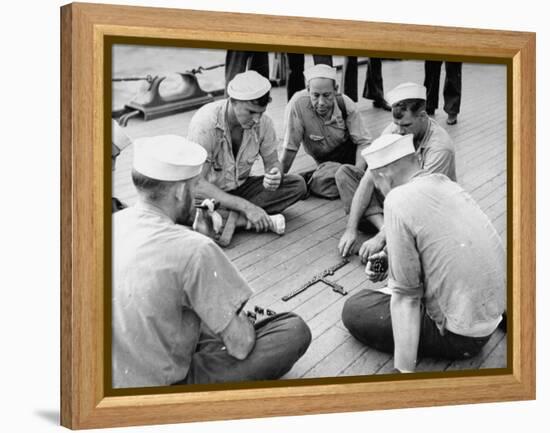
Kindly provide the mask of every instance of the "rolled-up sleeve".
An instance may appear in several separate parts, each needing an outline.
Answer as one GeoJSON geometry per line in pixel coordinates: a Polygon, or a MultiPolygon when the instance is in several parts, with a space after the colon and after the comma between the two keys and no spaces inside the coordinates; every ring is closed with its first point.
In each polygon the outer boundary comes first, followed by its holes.
{"type": "Polygon", "coordinates": [[[385,212],[384,223],[386,233],[389,264],[389,276],[388,287],[397,293],[415,298],[421,298],[423,293],[421,278],[421,267],[420,258],[417,250],[414,236],[395,208],[395,197],[390,193],[386,199],[384,208],[385,212]]]}
{"type": "Polygon", "coordinates": [[[190,306],[213,332],[219,334],[226,328],[241,306],[253,295],[251,289],[240,273],[224,254],[220,248],[212,241],[207,241],[197,247],[192,260],[183,271],[184,291],[190,306]]]}
{"type": "Polygon", "coordinates": [[[298,111],[296,100],[293,98],[288,104],[285,110],[284,135],[283,148],[294,151],[298,151],[303,140],[304,132],[304,127],[303,122],[298,111]]]}

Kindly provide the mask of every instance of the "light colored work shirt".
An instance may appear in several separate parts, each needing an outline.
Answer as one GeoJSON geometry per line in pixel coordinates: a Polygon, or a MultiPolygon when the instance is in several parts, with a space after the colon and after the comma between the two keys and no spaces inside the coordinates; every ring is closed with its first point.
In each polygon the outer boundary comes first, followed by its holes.
{"type": "Polygon", "coordinates": [[[115,213],[113,217],[113,279],[112,302],[112,383],[114,388],[161,386],[170,385],[185,378],[198,341],[202,322],[218,335],[226,328],[238,310],[250,298],[252,291],[240,273],[212,240],[184,226],[176,224],[160,210],[152,206],[138,202],[135,206],[115,213]]]}
{"type": "Polygon", "coordinates": [[[491,334],[497,327],[505,306],[506,280],[505,254],[501,239],[490,221],[470,195],[457,184],[441,174],[431,174],[420,170],[409,182],[390,191],[385,200],[385,224],[389,262],[389,288],[395,292],[411,297],[422,298],[429,316],[443,333],[445,329],[457,334],[472,337],[483,337],[491,334]]]}
{"type": "Polygon", "coordinates": [[[272,119],[265,112],[261,117],[259,123],[252,128],[243,130],[242,143],[235,158],[233,153],[231,135],[227,121],[228,99],[223,99],[205,105],[198,110],[191,120],[188,132],[188,139],[201,145],[207,150],[207,161],[210,165],[209,171],[206,175],[205,179],[224,191],[230,191],[239,187],[248,179],[252,167],[257,158],[261,156],[265,164],[265,158],[277,151],[278,144],[272,119]]]}
{"type": "MultiPolygon", "coordinates": [[[[449,134],[434,120],[430,118],[427,130],[416,151],[422,168],[431,173],[440,173],[444,174],[454,181],[457,182],[455,156],[455,146],[449,134]]],[[[384,130],[381,134],[399,134],[399,126],[392,122],[384,130]]]]}
{"type": "Polygon", "coordinates": [[[361,150],[368,146],[372,140],[370,133],[364,124],[355,103],[347,95],[342,95],[348,116],[344,122],[342,113],[335,99],[331,118],[326,120],[317,114],[311,102],[308,91],[304,89],[294,94],[287,106],[285,112],[284,142],[283,147],[292,151],[298,151],[302,143],[306,153],[318,161],[325,161],[325,156],[332,153],[339,147],[351,141],[361,150]]]}

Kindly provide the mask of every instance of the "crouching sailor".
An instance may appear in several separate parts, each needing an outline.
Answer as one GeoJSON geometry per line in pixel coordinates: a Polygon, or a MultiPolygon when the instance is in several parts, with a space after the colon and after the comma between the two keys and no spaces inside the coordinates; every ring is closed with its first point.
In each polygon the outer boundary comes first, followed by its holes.
{"type": "Polygon", "coordinates": [[[282,313],[253,324],[243,312],[243,307],[252,294],[251,289],[240,273],[211,238],[193,231],[189,226],[193,220],[195,191],[207,153],[202,147],[177,135],[136,139],[132,177],[138,193],[137,204],[113,214],[112,362],[113,388],[145,387],[178,384],[195,384],[274,379],[283,376],[305,352],[311,341],[310,330],[301,318],[291,313],[282,313]]]}

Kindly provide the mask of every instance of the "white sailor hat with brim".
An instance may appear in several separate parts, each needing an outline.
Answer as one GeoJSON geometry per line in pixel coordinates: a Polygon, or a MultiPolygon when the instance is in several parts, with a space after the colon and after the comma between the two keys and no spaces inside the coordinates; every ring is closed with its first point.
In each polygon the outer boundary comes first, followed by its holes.
{"type": "Polygon", "coordinates": [[[367,163],[369,169],[375,169],[383,167],[396,161],[410,154],[415,153],[415,150],[413,140],[413,134],[408,134],[403,136],[398,134],[385,134],[374,140],[372,144],[362,151],[361,154],[367,163]]]}
{"type": "Polygon", "coordinates": [[[206,150],[200,145],[181,136],[175,135],[161,135],[163,136],[145,137],[134,140],[134,149],[133,168],[138,172],[147,177],[162,181],[180,181],[192,178],[200,174],[207,155],[206,150]]]}
{"type": "Polygon", "coordinates": [[[259,98],[263,96],[271,90],[271,84],[269,80],[254,70],[248,70],[248,71],[238,74],[228,83],[227,90],[227,94],[234,99],[244,101],[251,101],[259,98]]]}
{"type": "Polygon", "coordinates": [[[325,78],[334,80],[336,82],[337,78],[337,74],[336,69],[328,65],[324,64],[318,64],[312,67],[311,67],[304,71],[304,76],[307,84],[311,79],[318,78],[325,78]]]}
{"type": "Polygon", "coordinates": [[[426,100],[426,88],[423,86],[412,82],[408,82],[399,85],[386,94],[386,100],[391,106],[401,101],[409,99],[419,99],[426,100]]]}

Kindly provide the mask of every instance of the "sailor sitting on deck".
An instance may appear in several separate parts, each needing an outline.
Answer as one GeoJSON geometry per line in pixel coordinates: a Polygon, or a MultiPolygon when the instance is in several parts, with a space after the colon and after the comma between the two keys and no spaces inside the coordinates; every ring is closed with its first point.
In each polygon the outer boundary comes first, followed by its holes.
{"type": "MultiPolygon", "coordinates": [[[[392,107],[393,122],[386,127],[382,135],[392,133],[404,135],[413,134],[414,144],[421,167],[430,173],[441,173],[456,181],[455,160],[455,151],[453,141],[445,130],[434,120],[428,117],[426,110],[426,87],[413,83],[405,83],[398,86],[388,93],[387,98],[392,107]]],[[[370,170],[364,171],[359,168],[349,165],[345,165],[336,173],[336,182],[340,191],[345,210],[349,215],[346,229],[340,240],[338,248],[341,255],[346,256],[354,252],[358,236],[358,229],[361,223],[365,221],[379,230],[376,235],[363,243],[358,251],[360,256],[365,263],[369,256],[378,252],[384,247],[386,240],[382,205],[385,197],[376,189],[370,170]]]]}
{"type": "Polygon", "coordinates": [[[338,94],[336,69],[325,64],[318,64],[304,71],[307,88],[294,94],[287,106],[285,113],[285,126],[282,162],[283,170],[286,174],[291,167],[302,143],[306,153],[313,157],[318,167],[312,172],[311,177],[307,174],[309,189],[311,193],[324,198],[335,199],[339,197],[340,193],[335,182],[335,174],[342,164],[354,164],[358,170],[364,170],[366,164],[359,153],[371,143],[371,137],[354,102],[348,96],[338,94]]]}
{"type": "MultiPolygon", "coordinates": [[[[488,218],[468,193],[445,175],[424,170],[417,157],[412,134],[403,136],[391,134],[380,136],[364,154],[377,188],[386,196],[384,205],[387,248],[374,257],[389,264],[388,293],[365,289],[348,299],[342,311],[342,321],[353,336],[365,344],[383,352],[394,353],[394,367],[401,372],[414,372],[417,357],[440,357],[452,359],[462,359],[477,355],[499,325],[504,311],[506,282],[504,249],[500,237],[488,218]]],[[[374,272],[370,260],[365,271],[371,280],[379,281],[387,277],[386,269],[374,272]]]]}
{"type": "Polygon", "coordinates": [[[268,104],[271,100],[270,93],[271,86],[270,81],[253,70],[236,75],[228,85],[227,90],[229,98],[207,104],[200,108],[193,117],[189,127],[188,138],[204,147],[207,152],[207,159],[202,172],[203,176],[197,187],[197,196],[201,198],[214,198],[223,208],[233,212],[226,213],[226,228],[219,243],[225,246],[232,237],[226,233],[230,226],[242,227],[260,232],[270,230],[280,234],[284,232],[284,216],[278,214],[302,198],[306,192],[305,182],[301,176],[288,174],[283,176],[277,152],[278,144],[273,122],[265,112],[268,104]],[[263,161],[265,174],[261,176],[250,176],[251,168],[260,155],[263,161]]]}
{"type": "Polygon", "coordinates": [[[177,384],[212,383],[276,379],[285,374],[304,353],[311,342],[311,333],[304,321],[293,313],[279,313],[253,325],[243,312],[243,307],[252,294],[252,290],[239,272],[213,240],[187,227],[193,219],[195,190],[207,154],[202,147],[180,136],[138,138],[135,143],[132,179],[138,193],[137,204],[113,214],[112,358],[113,388],[161,386],[177,384]]]}

